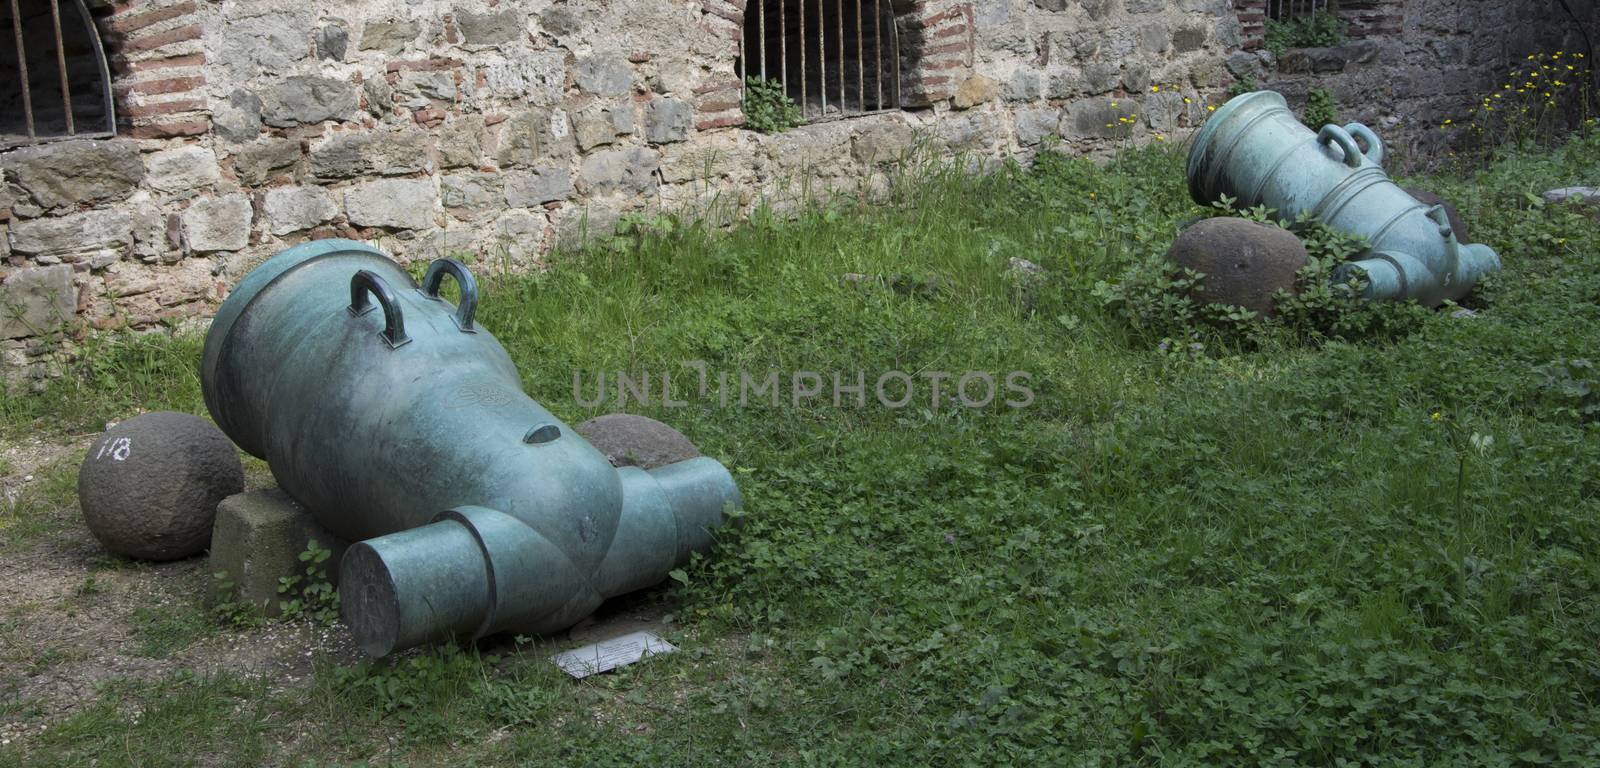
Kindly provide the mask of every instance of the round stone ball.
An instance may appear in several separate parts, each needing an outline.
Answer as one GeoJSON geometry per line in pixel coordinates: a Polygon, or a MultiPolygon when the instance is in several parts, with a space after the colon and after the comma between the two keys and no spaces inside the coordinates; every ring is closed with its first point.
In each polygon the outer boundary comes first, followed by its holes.
{"type": "Polygon", "coordinates": [[[1469,243],[1467,225],[1458,212],[1455,207],[1435,194],[1426,190],[1406,186],[1403,190],[1419,202],[1429,206],[1443,205],[1447,219],[1457,240],[1462,243],[1469,243]]]}
{"type": "Polygon", "coordinates": [[[78,482],[80,506],[89,530],[107,549],[127,557],[151,560],[170,560],[196,555],[208,547],[218,504],[225,497],[243,491],[243,469],[233,443],[206,419],[183,413],[157,412],[136,416],[109,429],[92,444],[81,466],[78,482]]]}
{"type": "Polygon", "coordinates": [[[1295,235],[1276,225],[1228,217],[1203,219],[1181,232],[1169,250],[1168,259],[1178,265],[1196,271],[1204,275],[1193,296],[1201,302],[1240,306],[1268,317],[1274,312],[1273,296],[1279,289],[1294,292],[1296,275],[1310,261],[1305,247],[1295,235]]]}
{"type": "Polygon", "coordinates": [[[700,456],[698,449],[682,434],[668,425],[647,417],[629,414],[609,414],[585,421],[576,427],[576,431],[604,454],[613,466],[635,466],[646,470],[700,456]]]}

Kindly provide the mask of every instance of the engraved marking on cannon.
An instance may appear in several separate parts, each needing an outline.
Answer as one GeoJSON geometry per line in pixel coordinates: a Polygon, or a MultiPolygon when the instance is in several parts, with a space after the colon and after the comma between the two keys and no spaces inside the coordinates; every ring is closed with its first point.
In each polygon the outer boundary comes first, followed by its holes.
{"type": "Polygon", "coordinates": [[[490,384],[472,383],[467,383],[456,388],[453,392],[454,401],[447,407],[457,409],[475,406],[496,407],[512,403],[515,399],[513,394],[501,388],[490,384]]]}

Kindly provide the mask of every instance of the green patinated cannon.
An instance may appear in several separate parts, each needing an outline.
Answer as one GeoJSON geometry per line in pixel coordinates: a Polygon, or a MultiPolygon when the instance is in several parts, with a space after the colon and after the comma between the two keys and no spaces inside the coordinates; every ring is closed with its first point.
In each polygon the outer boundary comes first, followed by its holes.
{"type": "Polygon", "coordinates": [[[1289,111],[1281,94],[1259,90],[1233,98],[1209,118],[1196,137],[1188,157],[1187,173],[1191,197],[1204,206],[1229,196],[1241,207],[1267,206],[1281,220],[1291,220],[1307,212],[1335,229],[1365,237],[1370,250],[1335,271],[1334,280],[1344,282],[1360,269],[1368,283],[1364,294],[1370,298],[1398,300],[1413,299],[1428,307],[1465,296],[1482,275],[1500,270],[1500,257],[1487,245],[1458,243],[1442,207],[1424,205],[1391,181],[1382,168],[1383,144],[1364,124],[1328,125],[1313,133],[1289,111]]]}
{"type": "Polygon", "coordinates": [[[223,303],[206,339],[202,367],[204,397],[215,422],[244,450],[267,461],[280,485],[333,533],[357,541],[343,557],[339,582],[343,616],[366,652],[376,656],[438,639],[468,640],[499,632],[550,633],[582,620],[606,598],[658,583],[696,551],[705,551],[726,510],[740,506],[740,493],[723,465],[705,457],[647,470],[613,467],[599,451],[522,391],[516,366],[493,336],[474,321],[479,289],[468,269],[453,260],[433,261],[420,288],[395,262],[368,246],[348,240],[321,240],[290,248],[253,270],[223,303]],[[456,281],[460,297],[453,307],[439,293],[445,276],[456,281]]]}

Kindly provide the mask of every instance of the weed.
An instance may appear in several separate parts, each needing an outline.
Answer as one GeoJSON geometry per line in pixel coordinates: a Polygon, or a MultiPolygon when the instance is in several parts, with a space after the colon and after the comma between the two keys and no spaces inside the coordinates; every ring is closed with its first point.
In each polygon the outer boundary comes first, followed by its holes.
{"type": "Polygon", "coordinates": [[[1308,94],[1307,101],[1302,118],[1303,123],[1315,130],[1329,124],[1334,124],[1338,122],[1338,105],[1331,91],[1324,88],[1313,88],[1308,94]]]}
{"type": "Polygon", "coordinates": [[[1463,153],[1459,160],[1472,161],[1480,165],[1508,153],[1553,143],[1574,126],[1593,126],[1595,102],[1592,65],[1582,52],[1559,51],[1531,53],[1508,73],[1497,88],[1479,95],[1471,107],[1441,121],[1436,127],[1463,153]]]}
{"type": "Polygon", "coordinates": [[[260,613],[247,603],[236,599],[237,585],[226,571],[219,571],[212,574],[212,593],[214,600],[211,610],[213,621],[222,627],[232,629],[243,629],[255,627],[262,623],[260,613]]]}
{"type": "Polygon", "coordinates": [[[1336,45],[1344,41],[1347,25],[1338,15],[1326,10],[1318,10],[1311,14],[1296,16],[1286,21],[1271,19],[1265,20],[1264,46],[1276,56],[1282,56],[1289,48],[1310,47],[1324,47],[1336,45]]]}
{"type": "Polygon", "coordinates": [[[785,92],[780,82],[759,77],[747,77],[746,81],[743,111],[746,118],[746,128],[768,134],[781,133],[799,125],[803,122],[800,108],[785,92]]]}
{"type": "Polygon", "coordinates": [[[305,565],[304,574],[280,577],[278,586],[280,615],[286,622],[304,618],[325,625],[331,625],[339,619],[339,596],[327,574],[326,563],[332,554],[331,550],[321,546],[314,538],[307,543],[307,548],[298,555],[298,560],[305,565]]]}
{"type": "Polygon", "coordinates": [[[1600,420],[1600,372],[1589,359],[1574,359],[1555,362],[1535,369],[1542,391],[1558,412],[1579,420],[1589,422],[1600,420]]]}
{"type": "Polygon", "coordinates": [[[1226,91],[1226,98],[1231,99],[1257,90],[1259,86],[1255,78],[1248,76],[1243,76],[1231,83],[1226,91]]]}
{"type": "MultiPolygon", "coordinates": [[[[1095,294],[1103,306],[1164,353],[1180,352],[1189,357],[1211,350],[1255,348],[1274,344],[1392,337],[1413,331],[1424,312],[1413,303],[1375,303],[1362,300],[1359,279],[1337,284],[1332,278],[1336,268],[1367,248],[1362,239],[1329,228],[1306,215],[1282,225],[1300,238],[1308,253],[1308,264],[1297,273],[1294,292],[1279,292],[1275,299],[1276,316],[1265,319],[1241,307],[1202,303],[1193,295],[1205,276],[1170,262],[1160,248],[1152,251],[1115,280],[1096,283],[1095,294]]],[[[1225,199],[1216,205],[1221,211],[1262,223],[1273,223],[1267,208],[1232,211],[1232,201],[1225,199]]]]}

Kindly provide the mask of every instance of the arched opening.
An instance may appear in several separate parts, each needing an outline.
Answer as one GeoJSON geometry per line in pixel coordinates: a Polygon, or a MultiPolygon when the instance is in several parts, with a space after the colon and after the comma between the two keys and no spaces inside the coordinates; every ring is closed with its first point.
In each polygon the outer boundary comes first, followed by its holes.
{"type": "Polygon", "coordinates": [[[750,0],[744,13],[743,40],[739,71],[746,84],[757,77],[780,84],[784,92],[800,107],[804,120],[814,122],[892,110],[900,108],[900,48],[891,0],[750,0]]]}
{"type": "Polygon", "coordinates": [[[114,109],[105,55],[97,32],[83,0],[0,0],[0,32],[11,45],[0,46],[0,51],[10,48],[10,56],[0,52],[0,148],[64,138],[109,136],[115,132],[114,109]]]}

